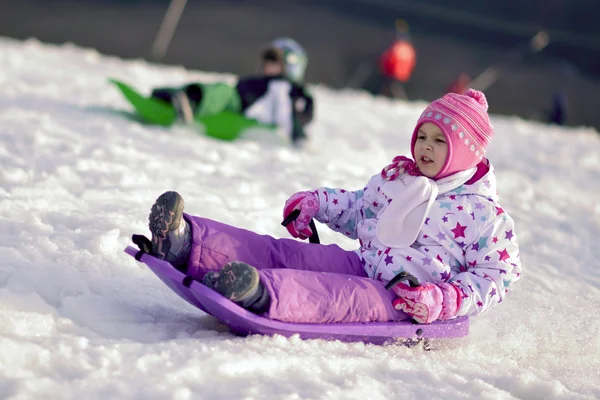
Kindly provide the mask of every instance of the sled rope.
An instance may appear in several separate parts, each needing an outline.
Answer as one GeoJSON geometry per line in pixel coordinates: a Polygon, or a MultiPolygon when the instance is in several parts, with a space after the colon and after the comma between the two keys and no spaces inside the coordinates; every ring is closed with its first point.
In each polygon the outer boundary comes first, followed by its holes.
{"type": "Polygon", "coordinates": [[[395,276],[386,284],[385,288],[386,290],[390,290],[392,288],[398,283],[405,280],[408,280],[411,287],[418,287],[420,284],[417,278],[411,274],[405,271],[402,271],[395,276]]]}
{"type": "MultiPolygon", "coordinates": [[[[311,219],[309,226],[312,232],[313,232],[311,236],[309,238],[309,242],[315,244],[320,244],[320,240],[317,231],[314,221],[314,220],[311,219]]],[[[286,226],[290,223],[297,219],[300,214],[301,211],[299,209],[295,209],[285,218],[281,224],[281,225],[285,227],[286,226]]]]}

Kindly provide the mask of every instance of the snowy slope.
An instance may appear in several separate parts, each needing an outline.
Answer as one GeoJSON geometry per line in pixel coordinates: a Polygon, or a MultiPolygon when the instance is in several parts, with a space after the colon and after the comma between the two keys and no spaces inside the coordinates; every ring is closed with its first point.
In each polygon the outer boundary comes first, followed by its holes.
{"type": "MultiPolygon", "coordinates": [[[[230,79],[234,78],[102,56],[93,50],[0,39],[0,389],[0,398],[119,399],[574,399],[600,399],[600,246],[600,136],[591,129],[562,129],[505,117],[493,117],[497,133],[488,153],[497,170],[502,204],[516,221],[524,273],[502,305],[472,320],[469,341],[457,349],[431,352],[395,347],[255,336],[236,338],[214,319],[193,308],[167,289],[150,271],[123,252],[134,232],[148,234],[147,217],[154,199],[165,190],[177,190],[185,196],[187,211],[267,234],[283,237],[287,232],[279,225],[282,205],[293,191],[321,186],[360,188],[396,154],[407,154],[411,130],[425,103],[406,103],[377,98],[358,92],[335,92],[323,87],[314,87],[318,108],[311,150],[298,151],[265,136],[256,135],[236,143],[223,143],[196,134],[189,128],[165,129],[140,125],[122,116],[128,105],[106,81],[109,76],[121,78],[145,90],[158,85],[178,84],[196,79],[230,79]]],[[[322,228],[320,240],[350,249],[357,244],[322,228]]]]}

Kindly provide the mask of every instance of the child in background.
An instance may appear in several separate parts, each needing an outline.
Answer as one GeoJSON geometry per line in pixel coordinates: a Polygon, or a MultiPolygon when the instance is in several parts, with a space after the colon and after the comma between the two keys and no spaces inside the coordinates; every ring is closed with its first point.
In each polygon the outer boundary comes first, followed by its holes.
{"type": "Polygon", "coordinates": [[[261,75],[240,78],[235,86],[220,82],[216,83],[192,83],[179,88],[157,88],[153,90],[152,96],[171,103],[174,107],[181,122],[192,123],[195,116],[213,115],[225,111],[232,111],[263,123],[275,125],[286,133],[293,144],[299,144],[307,138],[305,127],[313,120],[314,108],[314,101],[304,85],[304,75],[308,60],[305,50],[295,41],[289,38],[280,38],[273,41],[269,47],[261,54],[261,75]]]}
{"type": "Polygon", "coordinates": [[[477,315],[503,301],[511,284],[519,280],[521,272],[518,247],[513,220],[498,202],[493,166],[484,156],[494,132],[487,113],[488,105],[483,93],[470,89],[464,95],[448,94],[430,104],[419,117],[411,141],[412,159],[400,156],[369,180],[363,189],[352,191],[342,189],[320,188],[291,195],[284,207],[284,218],[296,210],[300,211],[298,218],[286,227],[294,238],[307,239],[312,233],[309,223],[313,218],[334,230],[359,241],[360,247],[354,251],[346,251],[335,245],[311,244],[289,239],[278,239],[183,213],[183,199],[176,192],[166,192],[157,199],[149,216],[152,235],[152,253],[247,309],[271,318],[288,322],[311,323],[398,321],[411,318],[420,323],[477,315]],[[384,285],[401,272],[407,272],[419,280],[420,286],[412,287],[400,282],[388,291],[384,285]]]}

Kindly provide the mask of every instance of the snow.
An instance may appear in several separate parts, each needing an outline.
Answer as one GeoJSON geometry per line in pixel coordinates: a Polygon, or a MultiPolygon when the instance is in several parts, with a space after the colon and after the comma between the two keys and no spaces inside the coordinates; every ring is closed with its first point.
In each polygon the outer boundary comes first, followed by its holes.
{"type": "MultiPolygon", "coordinates": [[[[178,127],[170,130],[140,124],[123,117],[128,105],[106,79],[120,78],[146,91],[155,86],[172,85],[198,79],[229,80],[235,77],[103,56],[90,49],[0,38],[0,398],[108,399],[514,399],[600,399],[600,255],[600,136],[593,129],[552,127],[512,117],[492,116],[497,132],[488,154],[497,169],[501,202],[515,220],[525,272],[503,304],[472,320],[469,339],[455,348],[429,352],[401,347],[262,336],[235,337],[222,325],[177,297],[144,266],[123,252],[134,232],[149,235],[147,219],[153,200],[166,190],[178,190],[186,200],[186,211],[278,237],[287,236],[280,224],[282,203],[295,191],[322,186],[359,188],[397,154],[406,154],[413,125],[426,103],[393,101],[354,91],[335,91],[317,85],[313,88],[318,104],[310,149],[296,150],[260,131],[232,144],[197,135],[192,128],[178,127]]],[[[322,227],[320,240],[352,250],[357,244],[322,227]]]]}

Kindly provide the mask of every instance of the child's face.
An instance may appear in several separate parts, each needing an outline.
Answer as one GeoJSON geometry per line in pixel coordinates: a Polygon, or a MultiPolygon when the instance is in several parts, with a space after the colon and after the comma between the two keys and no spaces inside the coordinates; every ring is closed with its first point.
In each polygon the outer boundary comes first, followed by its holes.
{"type": "Polygon", "coordinates": [[[416,164],[423,175],[432,178],[436,176],[444,165],[448,154],[448,145],[445,136],[439,127],[433,123],[429,122],[424,122],[419,128],[414,147],[414,152],[416,164]]]}
{"type": "Polygon", "coordinates": [[[264,61],[262,65],[263,73],[264,75],[271,76],[275,76],[283,74],[283,70],[284,68],[282,62],[264,61]]]}

